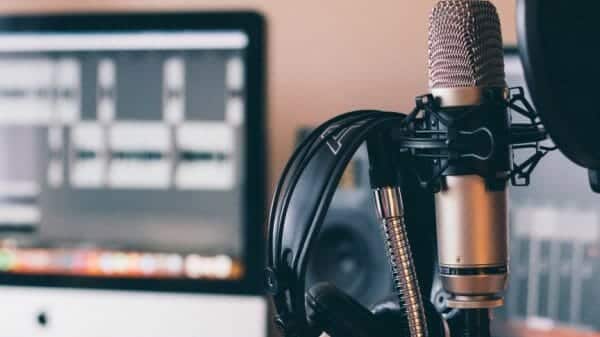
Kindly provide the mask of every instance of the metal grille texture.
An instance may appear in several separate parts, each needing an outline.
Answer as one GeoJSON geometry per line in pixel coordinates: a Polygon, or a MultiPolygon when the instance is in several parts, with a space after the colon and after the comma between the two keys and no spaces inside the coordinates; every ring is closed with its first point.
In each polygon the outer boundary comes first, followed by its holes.
{"type": "Polygon", "coordinates": [[[506,86],[505,79],[503,53],[503,45],[499,18],[495,7],[491,2],[483,0],[443,0],[438,2],[431,13],[428,44],[428,58],[429,84],[431,89],[444,88],[477,87],[502,87],[506,86]]]}

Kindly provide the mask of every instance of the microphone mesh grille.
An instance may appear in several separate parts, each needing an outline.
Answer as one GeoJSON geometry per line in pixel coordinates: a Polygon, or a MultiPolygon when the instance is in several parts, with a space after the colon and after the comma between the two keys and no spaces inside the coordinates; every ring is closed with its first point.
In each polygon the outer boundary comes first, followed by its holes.
{"type": "Polygon", "coordinates": [[[443,0],[438,2],[431,13],[428,46],[428,57],[429,83],[431,88],[482,87],[502,87],[506,86],[504,69],[503,48],[499,17],[493,4],[484,0],[443,0]]]}

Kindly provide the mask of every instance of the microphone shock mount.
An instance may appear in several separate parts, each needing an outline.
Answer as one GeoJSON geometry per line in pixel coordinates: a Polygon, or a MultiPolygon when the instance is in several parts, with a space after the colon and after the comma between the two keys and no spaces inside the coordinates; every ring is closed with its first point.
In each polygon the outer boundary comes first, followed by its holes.
{"type": "MultiPolygon", "coordinates": [[[[501,97],[492,90],[483,99],[488,103],[467,108],[457,119],[451,120],[443,115],[439,102],[430,94],[415,97],[416,107],[408,117],[406,125],[392,133],[392,137],[400,151],[408,152],[411,160],[431,163],[434,169],[428,177],[415,171],[422,187],[437,193],[441,187],[441,177],[451,166],[452,161],[467,158],[475,162],[489,160],[503,141],[510,147],[512,160],[505,176],[496,177],[498,180],[487,182],[491,184],[502,184],[510,181],[513,186],[529,186],[532,172],[546,154],[557,149],[555,146],[546,146],[542,143],[548,139],[548,135],[535,111],[526,98],[522,87],[508,88],[501,97]],[[457,120],[467,119],[474,114],[485,115],[485,110],[491,105],[507,108],[525,122],[511,123],[506,130],[500,130],[501,134],[491,128],[463,129],[454,128],[457,120]],[[521,162],[517,162],[517,150],[533,150],[533,153],[521,162]]],[[[414,168],[419,165],[409,165],[414,168]]]]}

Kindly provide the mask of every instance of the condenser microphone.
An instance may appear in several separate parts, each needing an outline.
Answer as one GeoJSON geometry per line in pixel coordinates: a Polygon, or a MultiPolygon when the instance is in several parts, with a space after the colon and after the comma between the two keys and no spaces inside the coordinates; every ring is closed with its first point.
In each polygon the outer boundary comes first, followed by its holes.
{"type": "Polygon", "coordinates": [[[447,133],[448,148],[460,148],[459,155],[449,155],[447,159],[439,160],[435,163],[442,173],[441,183],[435,196],[437,224],[439,270],[443,287],[451,295],[447,306],[464,309],[491,308],[503,305],[502,293],[507,282],[508,268],[507,199],[507,177],[511,168],[509,136],[509,119],[505,103],[507,89],[504,70],[503,49],[499,18],[493,4],[483,0],[448,0],[438,2],[431,13],[428,46],[428,64],[430,89],[437,106],[431,121],[432,127],[447,133]]]}

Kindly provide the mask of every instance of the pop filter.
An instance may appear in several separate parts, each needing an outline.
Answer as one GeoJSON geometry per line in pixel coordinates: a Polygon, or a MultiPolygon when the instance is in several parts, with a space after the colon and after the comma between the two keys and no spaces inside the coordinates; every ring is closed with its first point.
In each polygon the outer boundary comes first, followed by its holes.
{"type": "Polygon", "coordinates": [[[541,119],[555,144],[571,161],[590,170],[590,181],[594,190],[599,189],[598,174],[600,170],[600,105],[597,101],[600,96],[600,49],[597,45],[597,40],[600,35],[599,18],[595,10],[566,1],[552,0],[519,0],[517,10],[518,36],[520,53],[529,89],[541,119]]]}

